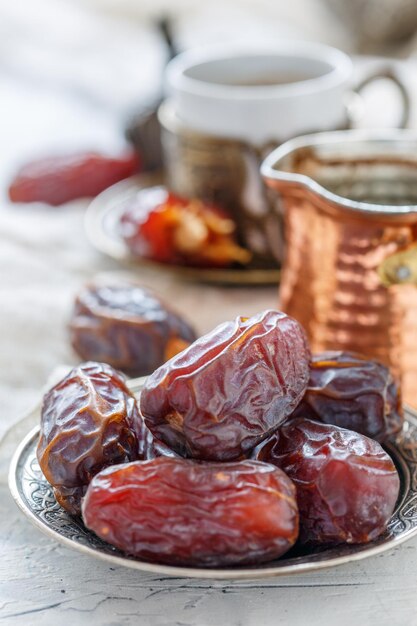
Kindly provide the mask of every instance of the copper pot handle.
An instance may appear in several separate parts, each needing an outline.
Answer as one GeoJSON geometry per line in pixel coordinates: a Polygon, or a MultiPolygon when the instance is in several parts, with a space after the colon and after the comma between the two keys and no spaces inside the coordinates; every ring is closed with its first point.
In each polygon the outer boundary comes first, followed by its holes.
{"type": "MultiPolygon", "coordinates": [[[[402,112],[398,128],[406,128],[410,117],[411,100],[408,90],[392,68],[385,68],[377,70],[358,83],[353,90],[354,95],[362,100],[361,91],[369,84],[377,80],[386,79],[392,81],[399,91],[402,102],[402,112]]],[[[352,106],[347,105],[348,124],[348,128],[352,128],[357,120],[355,113],[355,102],[352,106]]]]}

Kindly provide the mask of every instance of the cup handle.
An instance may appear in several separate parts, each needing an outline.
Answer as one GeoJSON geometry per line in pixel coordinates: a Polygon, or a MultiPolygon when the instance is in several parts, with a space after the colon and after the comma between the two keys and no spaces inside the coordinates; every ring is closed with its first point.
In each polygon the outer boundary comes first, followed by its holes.
{"type": "MultiPolygon", "coordinates": [[[[354,88],[353,92],[358,98],[362,98],[361,91],[369,84],[376,80],[387,79],[393,82],[398,89],[402,100],[402,112],[398,128],[406,128],[410,117],[410,112],[411,104],[409,92],[403,83],[398,77],[396,73],[390,68],[378,70],[365,78],[354,88]]],[[[352,128],[356,120],[354,113],[349,106],[347,107],[348,123],[348,127],[352,128]]]]}

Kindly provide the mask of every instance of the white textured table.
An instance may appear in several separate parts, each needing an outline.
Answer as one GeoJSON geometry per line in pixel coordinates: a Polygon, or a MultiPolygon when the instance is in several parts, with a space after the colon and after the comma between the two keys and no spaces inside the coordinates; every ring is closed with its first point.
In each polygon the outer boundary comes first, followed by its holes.
{"type": "MultiPolygon", "coordinates": [[[[417,625],[417,539],[379,557],[315,574],[250,582],[212,582],[153,576],[109,565],[65,548],[45,537],[26,520],[13,503],[6,487],[6,471],[11,451],[23,433],[16,427],[0,443],[0,624],[29,626],[58,624],[114,626],[136,624],[158,626],[273,626],[281,624],[319,626],[360,624],[374,626],[417,625]]],[[[0,330],[0,437],[37,398],[50,373],[57,365],[75,361],[67,342],[66,322],[74,292],[84,281],[100,271],[121,271],[115,264],[92,250],[83,233],[84,206],[78,203],[59,209],[40,207],[12,207],[3,199],[0,208],[0,330]]],[[[71,147],[91,145],[111,148],[121,142],[115,110],[102,108],[99,116],[93,102],[84,99],[82,104],[60,88],[51,91],[40,80],[37,91],[15,71],[4,74],[0,79],[3,124],[0,146],[0,184],[4,183],[19,160],[40,149],[44,151],[63,146],[71,147]]],[[[140,277],[144,285],[155,287],[194,323],[199,332],[204,332],[217,323],[238,314],[250,314],[276,304],[276,288],[242,289],[225,289],[177,283],[152,272],[143,272],[140,277]]]]}

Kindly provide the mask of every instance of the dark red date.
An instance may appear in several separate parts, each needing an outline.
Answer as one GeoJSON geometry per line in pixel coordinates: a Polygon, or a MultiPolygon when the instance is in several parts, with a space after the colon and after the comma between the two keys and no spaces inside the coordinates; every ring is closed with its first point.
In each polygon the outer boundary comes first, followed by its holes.
{"type": "Polygon", "coordinates": [[[85,286],[77,296],[70,324],[71,341],[74,349],[85,360],[103,361],[131,376],[141,376],[149,374],[166,361],[186,347],[196,338],[194,331],[184,320],[154,294],[132,282],[121,279],[111,281],[107,279],[85,286]]]}
{"type": "Polygon", "coordinates": [[[329,352],[313,355],[310,371],[310,378],[306,393],[302,401],[294,413],[294,417],[301,416],[356,431],[379,441],[383,441],[399,432],[403,423],[403,415],[400,394],[388,368],[378,362],[369,360],[355,353],[329,352]]]}
{"type": "Polygon", "coordinates": [[[119,157],[112,157],[92,152],[85,152],[77,154],[51,157],[37,160],[27,164],[19,171],[9,187],[9,197],[12,202],[44,202],[55,206],[79,198],[94,196],[113,184],[132,175],[138,170],[139,162],[137,155],[131,152],[119,157]]]}
{"type": "Polygon", "coordinates": [[[238,317],[234,322],[227,322],[219,326],[162,366],[147,379],[140,398],[141,410],[146,423],[155,436],[183,456],[209,460],[233,460],[246,454],[272,431],[280,425],[299,403],[305,391],[308,379],[310,357],[304,332],[297,322],[283,313],[271,310],[249,318],[238,317]]]}
{"type": "Polygon", "coordinates": [[[298,531],[298,515],[294,486],[286,475],[272,465],[250,461],[206,464],[183,459],[160,458],[153,461],[132,463],[106,469],[94,477],[83,500],[82,513],[85,525],[103,539],[122,550],[139,558],[170,564],[209,567],[243,564],[257,564],[280,557],[296,542],[298,531]]]}
{"type": "Polygon", "coordinates": [[[44,397],[41,414],[41,432],[37,452],[37,456],[42,472],[53,488],[57,500],[69,513],[80,514],[80,501],[92,477],[103,468],[110,465],[135,460],[143,456],[154,453],[154,439],[147,436],[147,430],[139,413],[135,399],[128,389],[122,376],[108,365],[90,362],[75,368],[60,382],[51,389],[44,397]]]}
{"type": "Polygon", "coordinates": [[[319,544],[346,543],[363,543],[371,541],[383,533],[394,510],[399,491],[399,476],[391,459],[378,442],[352,431],[300,418],[289,421],[255,450],[254,458],[274,464],[282,469],[295,483],[300,516],[300,540],[305,543],[319,544]]]}

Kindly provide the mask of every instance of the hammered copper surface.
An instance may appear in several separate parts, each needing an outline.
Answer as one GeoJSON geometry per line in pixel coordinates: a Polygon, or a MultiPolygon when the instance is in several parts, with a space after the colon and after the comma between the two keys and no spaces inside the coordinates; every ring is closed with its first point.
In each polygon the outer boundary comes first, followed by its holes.
{"type": "MultiPolygon", "coordinates": [[[[336,349],[357,351],[380,360],[390,366],[394,374],[402,381],[404,401],[417,406],[417,206],[411,206],[401,216],[401,203],[396,214],[394,205],[384,216],[381,203],[374,205],[375,213],[368,207],[362,211],[356,200],[356,210],[351,210],[329,194],[322,193],[307,182],[285,180],[285,172],[279,172],[281,179],[275,179],[273,173],[267,182],[280,193],[284,210],[287,251],[281,279],[280,298],[281,308],[302,323],[307,331],[313,351],[336,349]]],[[[379,188],[389,185],[385,174],[379,183],[371,161],[365,160],[356,164],[350,174],[350,188],[355,189],[359,180],[364,181],[368,178],[379,188]]],[[[394,177],[392,188],[401,181],[405,200],[404,205],[413,197],[417,178],[417,163],[411,175],[407,161],[407,175],[392,162],[394,177]]],[[[349,181],[344,170],[344,187],[349,190],[349,181]]],[[[297,161],[298,174],[303,170],[297,161]]],[[[417,139],[413,152],[417,154],[417,139]]]]}

